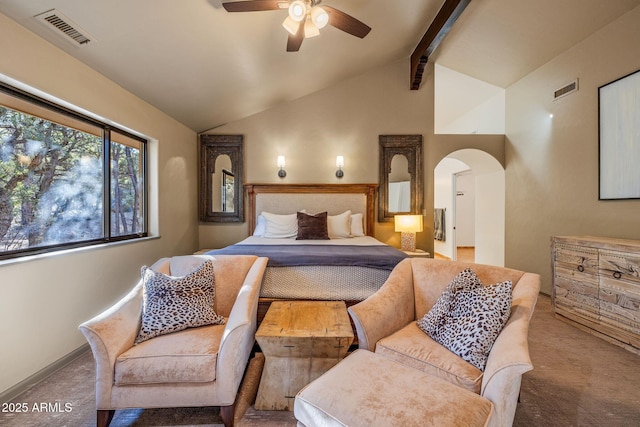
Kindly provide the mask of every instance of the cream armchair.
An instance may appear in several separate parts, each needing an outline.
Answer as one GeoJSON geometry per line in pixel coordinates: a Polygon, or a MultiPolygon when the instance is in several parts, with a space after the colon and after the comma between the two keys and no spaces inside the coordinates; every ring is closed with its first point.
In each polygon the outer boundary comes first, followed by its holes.
{"type": "Polygon", "coordinates": [[[355,324],[360,348],[372,351],[407,366],[412,367],[476,393],[492,402],[495,407],[487,425],[504,427],[512,425],[515,413],[522,375],[533,368],[528,352],[528,328],[540,287],[539,275],[500,267],[432,259],[416,258],[404,260],[396,266],[383,286],[374,294],[364,301],[349,308],[349,312],[355,324]],[[447,286],[457,274],[468,267],[474,270],[482,282],[486,285],[509,280],[513,283],[512,295],[513,299],[510,317],[492,347],[484,371],[475,367],[433,340],[418,328],[415,321],[428,312],[447,286]]]}
{"type": "MultiPolygon", "coordinates": [[[[225,427],[233,426],[236,395],[254,343],[258,297],[267,259],[262,257],[237,255],[215,256],[214,268],[215,286],[215,311],[226,318],[225,325],[202,326],[156,337],[135,346],[133,344],[140,326],[143,297],[141,280],[130,293],[108,310],[78,327],[90,344],[96,363],[96,401],[98,426],[108,426],[116,409],[219,406],[225,427]]],[[[177,276],[184,275],[203,262],[201,256],[162,258],[150,267],[154,270],[177,276]]]]}

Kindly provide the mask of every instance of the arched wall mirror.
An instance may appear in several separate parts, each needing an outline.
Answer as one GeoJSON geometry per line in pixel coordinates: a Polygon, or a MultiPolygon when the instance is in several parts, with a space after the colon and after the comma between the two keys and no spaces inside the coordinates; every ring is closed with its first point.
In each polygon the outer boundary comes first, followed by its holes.
{"type": "Polygon", "coordinates": [[[379,135],[379,144],[380,165],[379,174],[378,215],[378,222],[391,222],[396,214],[422,214],[423,206],[423,180],[422,135],[379,135]]]}
{"type": "Polygon", "coordinates": [[[243,201],[243,135],[200,135],[200,183],[199,190],[200,220],[204,222],[244,222],[243,201]]]}

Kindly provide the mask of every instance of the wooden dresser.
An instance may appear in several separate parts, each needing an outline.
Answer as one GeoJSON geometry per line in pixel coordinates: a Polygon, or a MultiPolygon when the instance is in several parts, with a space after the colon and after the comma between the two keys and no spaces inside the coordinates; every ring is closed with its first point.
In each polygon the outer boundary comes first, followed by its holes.
{"type": "Polygon", "coordinates": [[[553,300],[556,317],[565,320],[590,333],[627,349],[640,355],[640,241],[586,236],[557,236],[552,238],[553,300]]]}

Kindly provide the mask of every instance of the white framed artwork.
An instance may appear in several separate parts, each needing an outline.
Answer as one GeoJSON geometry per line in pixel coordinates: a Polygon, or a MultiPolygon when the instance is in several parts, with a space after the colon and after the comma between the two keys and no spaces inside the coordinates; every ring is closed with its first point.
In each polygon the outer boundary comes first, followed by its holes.
{"type": "Polygon", "coordinates": [[[599,87],[598,91],[599,101],[599,200],[640,199],[640,70],[599,87]]]}

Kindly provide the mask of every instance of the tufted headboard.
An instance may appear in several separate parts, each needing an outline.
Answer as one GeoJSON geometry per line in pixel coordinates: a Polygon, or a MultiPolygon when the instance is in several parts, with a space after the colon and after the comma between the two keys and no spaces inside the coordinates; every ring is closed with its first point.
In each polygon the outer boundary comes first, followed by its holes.
{"type": "Polygon", "coordinates": [[[252,233],[255,228],[257,216],[264,211],[279,214],[289,214],[305,209],[311,213],[327,211],[329,215],[336,215],[350,209],[354,213],[363,213],[365,233],[370,236],[374,235],[375,199],[378,184],[245,184],[248,200],[248,216],[249,232],[252,233]]]}

